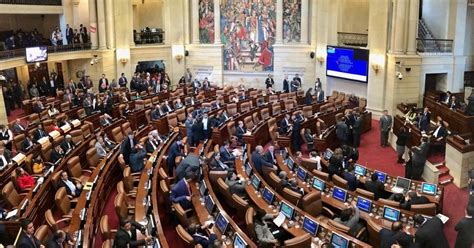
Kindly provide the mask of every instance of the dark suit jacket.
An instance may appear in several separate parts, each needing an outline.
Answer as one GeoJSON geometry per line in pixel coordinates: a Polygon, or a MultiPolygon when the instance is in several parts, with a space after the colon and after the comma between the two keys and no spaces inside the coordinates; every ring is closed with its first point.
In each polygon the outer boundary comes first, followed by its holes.
{"type": "Polygon", "coordinates": [[[251,156],[252,161],[258,172],[262,173],[262,166],[274,167],[272,166],[274,165],[266,161],[265,160],[262,155],[255,151],[254,151],[251,156]]]}
{"type": "Polygon", "coordinates": [[[63,151],[66,152],[69,150],[67,149],[71,150],[71,152],[73,148],[74,150],[74,145],[71,140],[71,142],[69,142],[69,145],[70,149],[68,147],[68,142],[67,142],[64,140],[61,144],[60,146],[63,151]]]}
{"type": "Polygon", "coordinates": [[[287,119],[283,119],[280,123],[280,132],[281,134],[285,134],[288,133],[289,130],[289,126],[286,120],[287,119]]]}
{"type": "MultiPolygon", "coordinates": [[[[4,152],[4,154],[3,154],[5,158],[8,163],[11,162],[11,152],[9,150],[5,149],[4,152]]],[[[3,160],[0,159],[0,166],[4,166],[3,164],[3,160]]]]}
{"type": "Polygon", "coordinates": [[[43,137],[44,137],[48,135],[45,130],[36,129],[33,134],[33,139],[36,141],[43,137]]]}
{"type": "Polygon", "coordinates": [[[340,121],[336,123],[336,135],[339,140],[346,141],[348,137],[349,129],[346,123],[342,121],[340,121]]]}
{"type": "Polygon", "coordinates": [[[17,123],[16,122],[13,126],[13,131],[16,133],[20,133],[25,130],[27,129],[21,125],[17,123]]]}
{"type": "Polygon", "coordinates": [[[430,144],[427,142],[425,143],[421,143],[418,147],[414,147],[412,148],[413,154],[412,161],[418,163],[423,163],[423,165],[426,161],[429,148],[430,144]]]}
{"type": "Polygon", "coordinates": [[[243,135],[244,135],[246,131],[245,128],[241,128],[237,126],[236,128],[236,132],[235,134],[237,138],[241,141],[242,141],[243,135]]]}
{"type": "Polygon", "coordinates": [[[384,191],[384,185],[382,182],[378,181],[375,182],[371,180],[367,180],[364,185],[365,189],[369,191],[374,193],[374,198],[377,200],[381,197],[384,191]]]}
{"type": "Polygon", "coordinates": [[[146,244],[145,240],[137,240],[136,227],[137,225],[141,227],[138,223],[133,222],[131,230],[131,237],[126,230],[122,228],[118,229],[116,234],[115,236],[113,248],[133,248],[144,245],[146,244]]]}
{"type": "Polygon", "coordinates": [[[449,248],[449,244],[444,234],[443,229],[443,224],[441,220],[437,217],[433,217],[425,222],[422,226],[418,228],[417,232],[415,234],[415,244],[417,247],[442,248],[449,248]]]}
{"type": "MultiPolygon", "coordinates": [[[[145,143],[147,153],[152,153],[156,150],[155,149],[152,144],[153,142],[151,140],[147,140],[146,145],[145,143]]],[[[158,144],[154,144],[156,148],[158,148],[158,144]]]]}
{"type": "Polygon", "coordinates": [[[343,172],[343,176],[346,181],[348,182],[349,190],[353,191],[357,189],[358,183],[358,181],[355,175],[351,173],[347,172],[343,172]]]}
{"type": "Polygon", "coordinates": [[[233,162],[235,160],[235,156],[229,151],[224,148],[226,147],[221,147],[220,149],[220,153],[221,161],[224,162],[230,162],[228,161],[233,162]]]}
{"type": "Polygon", "coordinates": [[[289,84],[288,80],[284,79],[283,84],[283,91],[286,93],[290,92],[289,91],[289,84]]]}
{"type": "Polygon", "coordinates": [[[474,243],[474,219],[472,218],[462,218],[455,227],[455,230],[458,232],[455,245],[455,248],[471,248],[474,243]]]}
{"type": "Polygon", "coordinates": [[[412,205],[421,204],[425,204],[430,203],[429,199],[427,197],[423,196],[418,196],[413,198],[408,201],[404,201],[406,202],[400,204],[400,207],[407,210],[410,210],[412,205]]]}
{"type": "MultiPolygon", "coordinates": [[[[398,238],[402,237],[405,239],[413,240],[413,238],[412,236],[407,234],[404,232],[397,232],[383,228],[382,229],[379,234],[380,236],[380,242],[381,240],[380,248],[389,248],[392,246],[391,245],[395,244],[398,238]]],[[[413,244],[409,244],[411,245],[406,248],[409,248],[413,246],[413,244]]]]}
{"type": "Polygon", "coordinates": [[[132,172],[138,172],[143,170],[144,166],[144,159],[146,155],[146,150],[144,149],[140,149],[130,154],[129,162],[132,172]]]}
{"type": "Polygon", "coordinates": [[[53,149],[50,155],[50,162],[54,163],[63,157],[64,155],[59,154],[56,150],[53,149]]]}
{"type": "Polygon", "coordinates": [[[425,115],[426,114],[422,114],[419,121],[418,126],[420,130],[420,131],[424,131],[426,132],[428,131],[431,117],[431,115],[429,112],[425,115]]]}
{"type": "Polygon", "coordinates": [[[61,248],[61,247],[54,239],[50,239],[48,242],[47,247],[50,248],[61,248]]]}
{"type": "Polygon", "coordinates": [[[178,181],[185,177],[186,173],[190,171],[196,172],[199,168],[200,164],[199,159],[199,157],[193,153],[189,153],[179,164],[176,168],[176,180],[178,181]]]}
{"type": "Polygon", "coordinates": [[[170,192],[170,200],[175,203],[181,202],[182,201],[186,199],[186,197],[192,195],[189,193],[191,193],[186,185],[185,179],[181,179],[183,180],[178,181],[172,188],[170,192]]]}
{"type": "Polygon", "coordinates": [[[24,233],[22,233],[18,240],[16,247],[19,248],[39,248],[41,244],[41,243],[37,238],[33,236],[33,240],[30,238],[24,233]]]}
{"type": "MultiPolygon", "coordinates": [[[[130,157],[131,149],[132,149],[130,140],[128,136],[127,135],[122,144],[121,151],[127,164],[131,161],[129,159],[130,157]]],[[[134,145],[137,144],[137,141],[134,137],[133,142],[134,145]]]]}
{"type": "Polygon", "coordinates": [[[32,140],[31,141],[30,139],[31,143],[30,145],[27,139],[25,139],[25,141],[24,139],[22,143],[21,150],[24,152],[26,152],[33,147],[34,144],[32,140]]]}
{"type": "Polygon", "coordinates": [[[276,163],[276,159],[275,154],[273,154],[273,158],[271,153],[272,152],[268,151],[266,152],[264,157],[267,162],[274,164],[276,163]]]}

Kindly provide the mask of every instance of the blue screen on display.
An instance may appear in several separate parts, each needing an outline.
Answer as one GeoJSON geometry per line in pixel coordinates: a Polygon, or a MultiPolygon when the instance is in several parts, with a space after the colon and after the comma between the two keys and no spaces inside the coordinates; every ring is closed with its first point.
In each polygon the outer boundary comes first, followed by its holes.
{"type": "Polygon", "coordinates": [[[355,167],[355,174],[362,176],[365,176],[366,172],[366,168],[365,167],[358,164],[356,164],[355,167]]]}
{"type": "Polygon", "coordinates": [[[215,205],[213,200],[208,194],[205,199],[205,202],[206,208],[209,214],[211,214],[214,208],[214,204],[215,205]]]}
{"type": "Polygon", "coordinates": [[[372,202],[369,200],[365,198],[358,196],[357,201],[357,207],[361,210],[365,212],[370,213],[372,205],[372,202]]]}
{"type": "Polygon", "coordinates": [[[300,167],[299,169],[298,167],[297,176],[300,180],[305,181],[306,179],[306,171],[302,168],[300,167]]]}
{"type": "Polygon", "coordinates": [[[313,188],[314,188],[320,191],[323,191],[325,186],[325,182],[316,177],[313,177],[313,188]]]}
{"type": "Polygon", "coordinates": [[[384,209],[383,217],[386,219],[394,222],[399,220],[400,210],[395,209],[390,207],[385,206],[384,209]]]}
{"type": "Polygon", "coordinates": [[[245,166],[245,171],[248,177],[249,175],[250,177],[252,170],[252,168],[249,163],[246,163],[245,166]]]}
{"type": "Polygon", "coordinates": [[[338,187],[334,187],[333,189],[332,196],[333,198],[338,200],[344,202],[346,201],[347,193],[347,191],[338,187]]]}
{"type": "Polygon", "coordinates": [[[215,221],[217,227],[221,233],[225,233],[228,225],[228,222],[223,215],[219,214],[216,219],[216,223],[215,221]]]}
{"type": "Polygon", "coordinates": [[[347,248],[348,246],[349,241],[345,238],[338,234],[333,232],[331,236],[331,238],[330,242],[334,248],[347,248]]]}
{"type": "Polygon", "coordinates": [[[374,173],[378,176],[378,180],[382,182],[383,183],[385,183],[386,179],[386,173],[385,173],[378,171],[374,171],[374,173]]]}
{"type": "Polygon", "coordinates": [[[258,190],[260,186],[260,179],[255,175],[253,175],[251,181],[251,183],[256,190],[258,190]]]}
{"type": "Polygon", "coordinates": [[[328,160],[332,157],[333,153],[331,150],[327,149],[324,153],[324,156],[323,154],[324,159],[328,160]]]}
{"type": "Polygon", "coordinates": [[[266,187],[265,187],[262,194],[263,195],[263,199],[269,204],[272,204],[274,198],[274,194],[266,187]]]}
{"type": "Polygon", "coordinates": [[[437,186],[436,184],[422,183],[422,193],[431,195],[435,195],[437,190],[437,186]]]}
{"type": "Polygon", "coordinates": [[[288,218],[288,219],[292,219],[293,215],[294,209],[286,203],[282,201],[280,205],[280,212],[288,218]]]}
{"type": "Polygon", "coordinates": [[[288,168],[291,170],[293,170],[294,165],[294,161],[290,158],[288,158],[287,163],[288,168]]]}
{"type": "Polygon", "coordinates": [[[239,234],[236,234],[234,238],[234,246],[232,247],[237,248],[243,248],[247,247],[247,244],[239,234]]]}
{"type": "Polygon", "coordinates": [[[318,223],[309,218],[305,216],[303,222],[303,230],[304,230],[313,236],[315,236],[317,232],[319,225],[318,223]]]}
{"type": "Polygon", "coordinates": [[[341,78],[351,80],[367,83],[368,79],[368,70],[369,54],[369,50],[363,49],[344,47],[327,46],[327,64],[326,75],[328,76],[341,78]]]}

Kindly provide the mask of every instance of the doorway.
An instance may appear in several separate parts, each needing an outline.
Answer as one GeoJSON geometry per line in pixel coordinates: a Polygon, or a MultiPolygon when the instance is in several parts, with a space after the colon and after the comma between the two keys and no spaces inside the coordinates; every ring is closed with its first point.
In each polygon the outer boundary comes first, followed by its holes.
{"type": "Polygon", "coordinates": [[[426,74],[425,77],[425,84],[424,91],[425,93],[431,91],[447,91],[447,73],[435,73],[433,74],[426,74]]]}

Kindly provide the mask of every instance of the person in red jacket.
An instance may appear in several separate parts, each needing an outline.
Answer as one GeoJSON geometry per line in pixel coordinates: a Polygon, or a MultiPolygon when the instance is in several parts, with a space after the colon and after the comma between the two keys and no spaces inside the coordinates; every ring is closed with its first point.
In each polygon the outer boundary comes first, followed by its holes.
{"type": "Polygon", "coordinates": [[[23,168],[19,167],[17,169],[16,167],[17,178],[17,182],[21,190],[23,190],[27,188],[32,188],[35,184],[36,183],[34,178],[25,171],[24,170],[23,168]]]}

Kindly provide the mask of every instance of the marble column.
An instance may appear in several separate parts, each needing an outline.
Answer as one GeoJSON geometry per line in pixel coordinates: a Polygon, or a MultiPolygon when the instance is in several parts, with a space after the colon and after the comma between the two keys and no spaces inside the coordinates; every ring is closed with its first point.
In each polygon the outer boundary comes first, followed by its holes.
{"type": "Polygon", "coordinates": [[[192,0],[192,9],[191,7],[192,14],[192,18],[191,22],[192,26],[192,43],[194,44],[198,44],[200,43],[199,34],[199,12],[198,14],[199,8],[199,0],[192,0]]]}
{"type": "Polygon", "coordinates": [[[99,45],[99,49],[105,49],[107,44],[105,22],[105,0],[97,0],[97,13],[98,27],[99,45]]]}
{"type": "Polygon", "coordinates": [[[88,32],[91,45],[93,49],[97,49],[99,45],[98,42],[98,38],[97,34],[98,30],[97,25],[97,20],[96,1],[94,0],[89,0],[89,23],[88,32]]]}
{"type": "Polygon", "coordinates": [[[105,4],[106,24],[107,44],[107,48],[115,48],[115,30],[114,11],[113,0],[105,0],[105,4]]]}
{"type": "Polygon", "coordinates": [[[221,15],[220,8],[220,0],[214,0],[214,40],[214,44],[221,44],[221,34],[220,19],[221,15]]]}
{"type": "Polygon", "coordinates": [[[416,54],[417,48],[417,43],[416,39],[418,30],[418,19],[419,11],[419,0],[410,0],[409,13],[408,29],[407,48],[407,53],[410,54],[416,54]]]}
{"type": "Polygon", "coordinates": [[[277,0],[276,7],[276,38],[275,43],[278,44],[282,44],[283,42],[283,0],[277,0]]]}
{"type": "Polygon", "coordinates": [[[301,37],[300,42],[303,44],[307,44],[308,42],[308,32],[309,12],[309,7],[308,0],[302,0],[301,3],[301,37]]]}
{"type": "Polygon", "coordinates": [[[405,28],[407,4],[408,1],[402,0],[394,1],[392,24],[392,37],[391,52],[397,54],[401,54],[405,52],[405,37],[406,30],[405,28]]]}
{"type": "Polygon", "coordinates": [[[79,6],[80,0],[73,0],[72,5],[73,3],[73,21],[70,25],[74,28],[72,29],[78,29],[79,32],[79,25],[82,23],[79,23],[79,6]]]}

